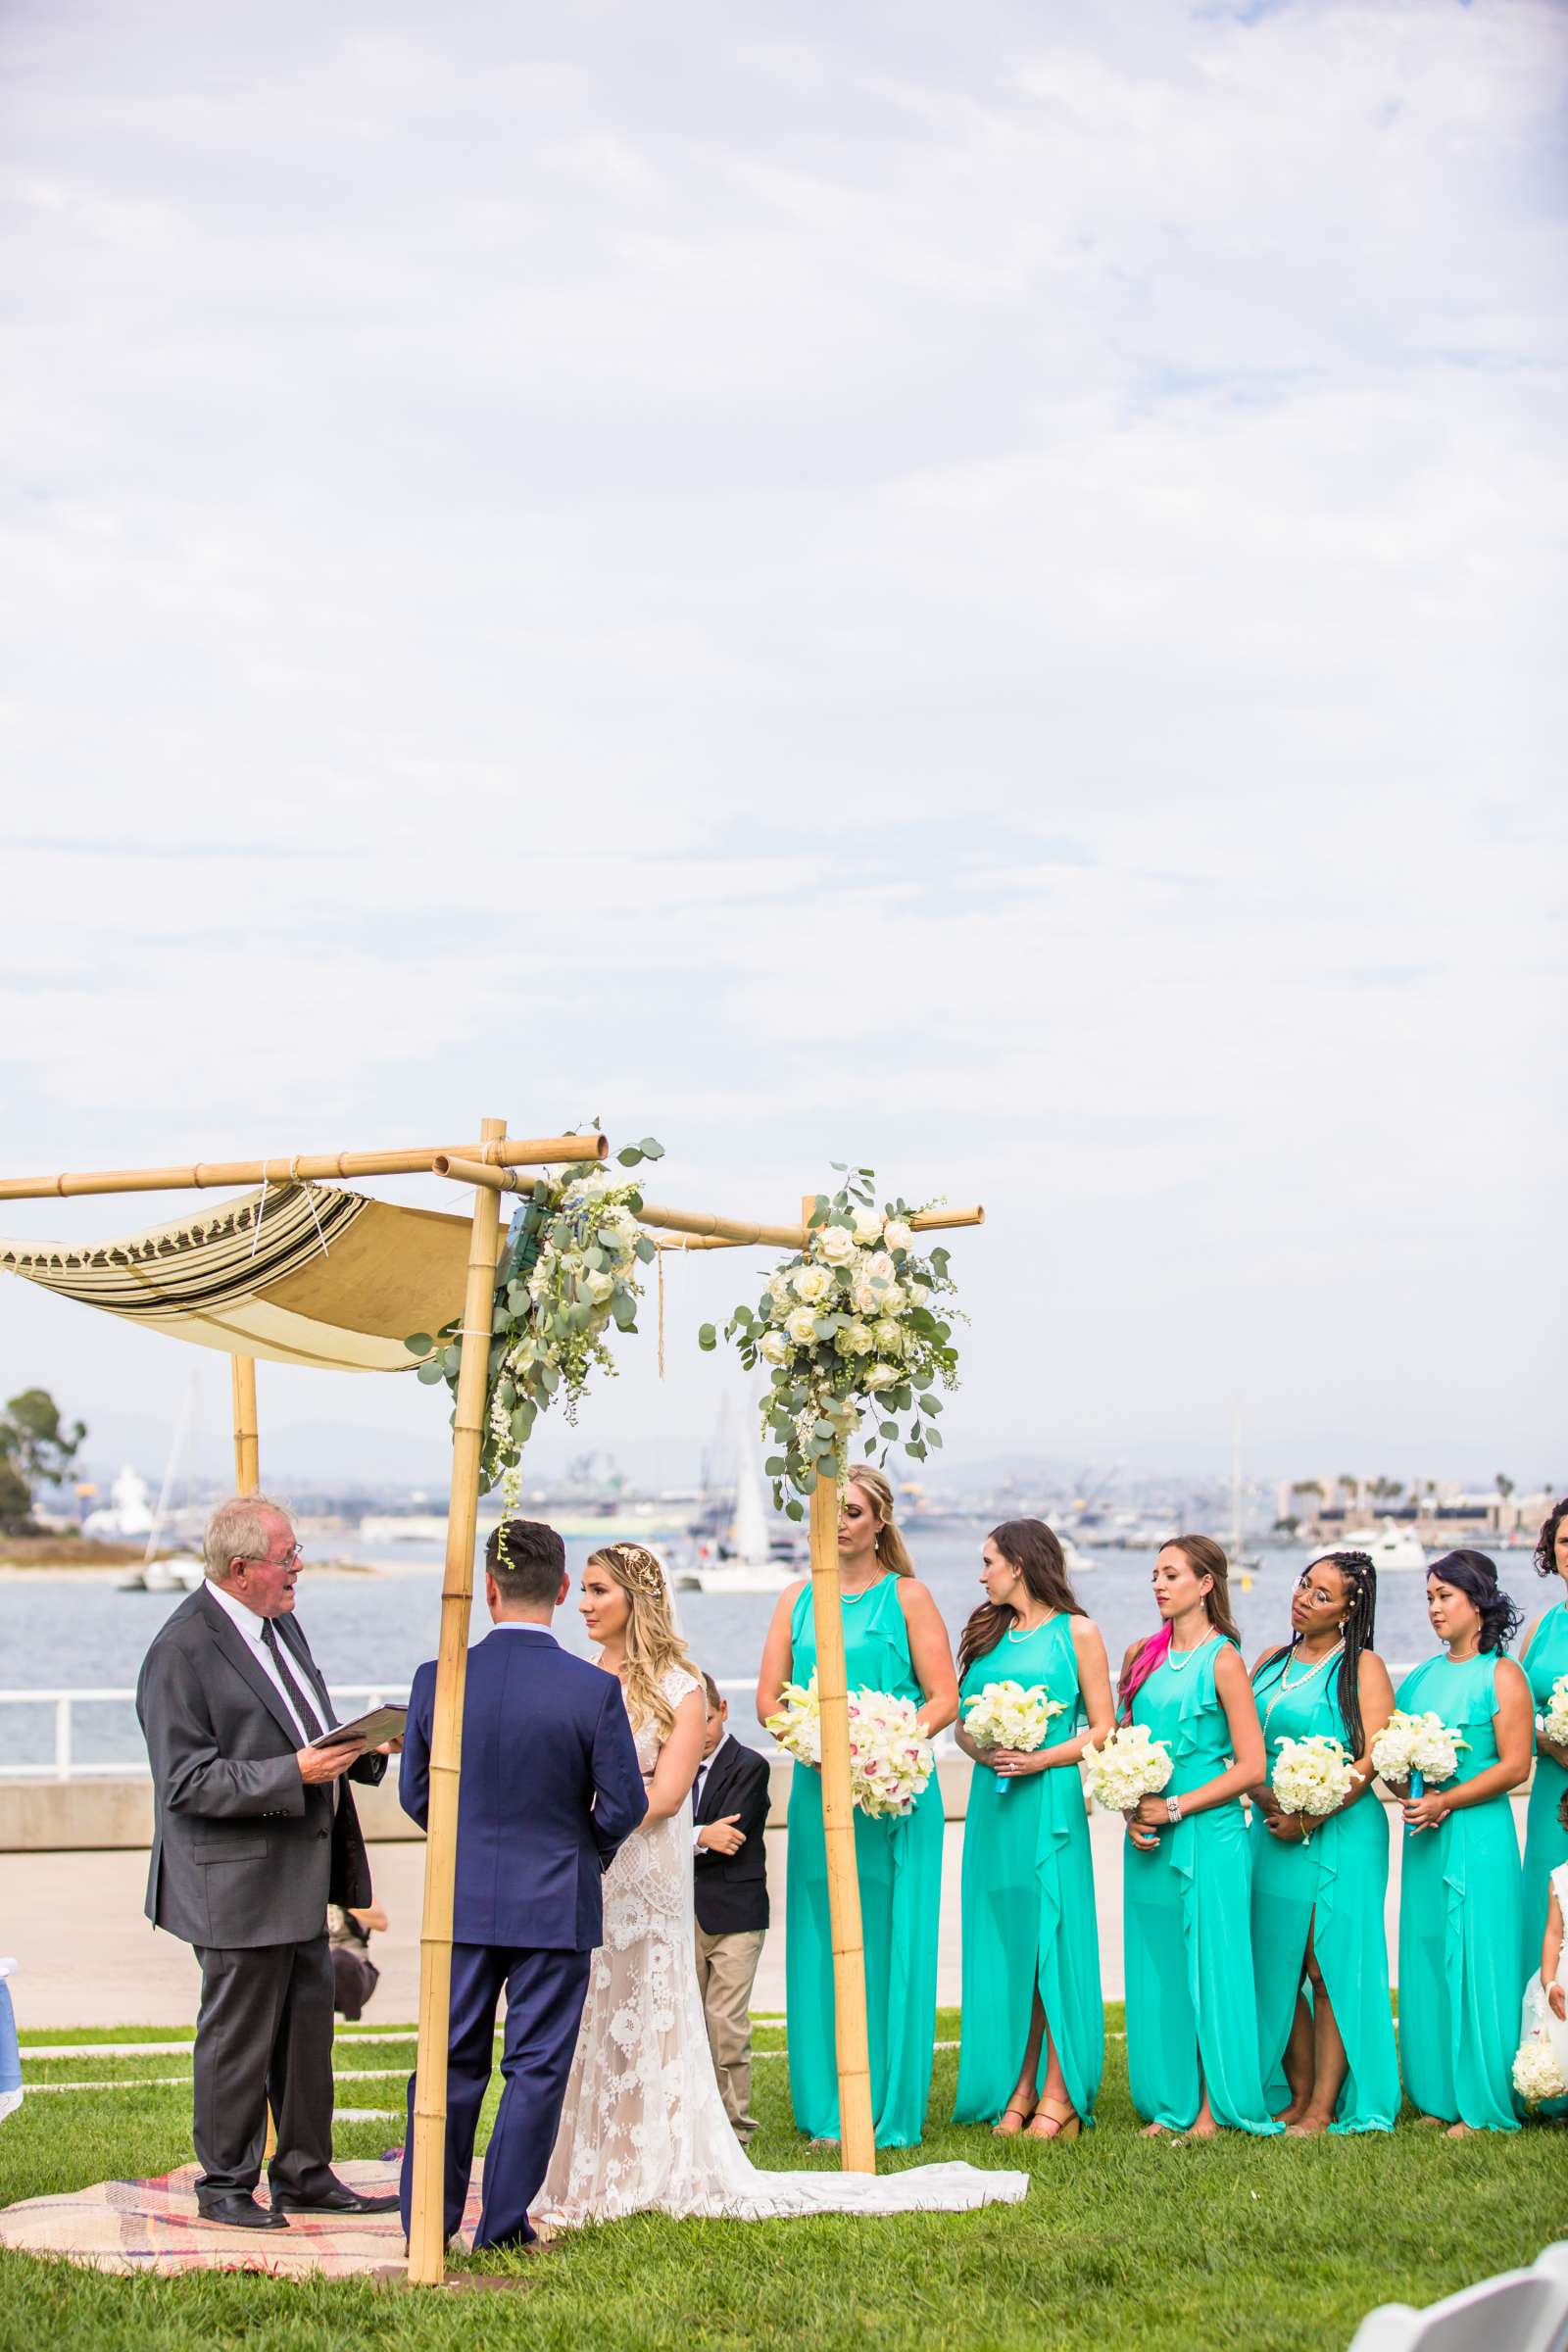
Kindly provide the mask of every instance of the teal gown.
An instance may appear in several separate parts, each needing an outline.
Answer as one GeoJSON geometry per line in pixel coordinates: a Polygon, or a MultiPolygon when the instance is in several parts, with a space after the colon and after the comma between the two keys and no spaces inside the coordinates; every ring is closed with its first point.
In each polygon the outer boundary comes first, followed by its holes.
{"type": "MultiPolygon", "coordinates": [[[[1568,1830],[1558,1820],[1558,1807],[1568,1787],[1568,1772],[1553,1759],[1538,1751],[1528,1812],[1523,1873],[1521,1982],[1540,1970],[1551,1872],[1568,1860],[1568,1830]]],[[[1544,1713],[1554,1682],[1568,1671],[1568,1599],[1544,1612],[1529,1647],[1519,1661],[1530,1682],[1536,1715],[1544,1713]]],[[[1568,2115],[1568,2098],[1544,2102],[1537,2112],[1551,2119],[1568,2115]]]]}
{"type": "MultiPolygon", "coordinates": [[[[1349,2065],[1330,2131],[1341,2133],[1393,2130],[1402,2099],[1390,1999],[1385,1909],[1390,1858],[1389,1829],[1383,1802],[1372,1792],[1313,1827],[1308,1842],[1284,1842],[1269,1834],[1260,1808],[1254,1807],[1252,1823],[1251,1942],[1257,2000],[1260,2062],[1269,2103],[1276,2111],[1290,2101],[1283,2061],[1302,1979],[1309,1932],[1349,2065]]],[[[1289,1651],[1259,1667],[1253,1685],[1264,1726],[1270,1780],[1284,1740],[1322,1734],[1352,1746],[1335,1695],[1341,1661],[1337,1654],[1309,1673],[1293,1666],[1291,1690],[1281,1690],[1289,1651]]]]}
{"type": "MultiPolygon", "coordinates": [[[[867,1993],[869,2063],[876,2144],[881,2147],[914,2146],[921,2139],[934,2058],[944,1808],[935,1771],[908,1816],[885,1818],[854,1814],[867,1993]]],[[[786,1977],[789,2080],[796,2124],[812,2137],[840,2137],[832,1957],[819,1772],[796,1765],[788,1809],[786,1977]]],[[[922,1703],[894,1575],[887,1575],[844,1604],[848,1690],[878,1690],[922,1703]]],[[[809,1585],[806,1586],[793,1609],[791,1679],[805,1685],[817,1664],[809,1585]]]]}
{"type": "MultiPolygon", "coordinates": [[[[1144,2119],[1183,2132],[1196,2121],[1205,2085],[1215,2122],[1262,2136],[1283,2129],[1268,2112],[1259,2064],[1255,1991],[1249,1928],[1250,1857],[1241,1801],[1235,1799],[1160,1831],[1157,1850],[1145,1853],[1126,1838],[1123,1871],[1127,2052],[1133,2102],[1144,2119]]],[[[1173,1667],[1168,1659],[1138,1689],[1132,1717],[1170,1746],[1175,1767],[1164,1795],[1182,1795],[1217,1777],[1231,1762],[1229,1726],[1215,1687],[1216,1638],[1173,1667]]]]}
{"type": "MultiPolygon", "coordinates": [[[[1519,2129],[1510,2072],[1519,2037],[1522,1982],[1519,1971],[1522,1872],[1509,1796],[1504,1791],[1472,1808],[1453,1812],[1438,1829],[1404,1833],[1399,1937],[1399,2047],[1406,2089],[1421,2113],[1482,2129],[1511,2132],[1519,2129]]],[[[1496,1763],[1498,1754],[1494,1725],[1496,1653],[1483,1653],[1456,1664],[1442,1652],[1406,1675],[1396,1693],[1396,1706],[1406,1712],[1434,1711],[1466,1740],[1451,1786],[1460,1786],[1496,1763]]]]}
{"type": "MultiPolygon", "coordinates": [[[[962,1856],[962,2020],[955,2122],[995,2122],[1016,2090],[1037,1985],[1074,2110],[1090,2126],[1102,2069],[1103,2030],[1098,1933],[1090,1840],[1080,1777],[1075,1763],[1008,1781],[977,1763],[971,1779],[962,1856]]],[[[1065,1703],[1066,1712],[1051,1720],[1045,1744],[1053,1746],[1075,1738],[1086,1722],[1069,1616],[1059,1615],[1018,1639],[1006,1633],[994,1650],[970,1663],[960,1683],[960,1702],[971,1700],[993,1683],[1011,1680],[1065,1703]]],[[[1036,2088],[1045,2077],[1048,2056],[1043,2042],[1036,2088]]]]}
{"type": "MultiPolygon", "coordinates": [[[[1568,1830],[1558,1821],[1558,1808],[1568,1786],[1568,1771],[1550,1757],[1538,1753],[1528,1814],[1525,1852],[1521,1979],[1539,1970],[1545,1924],[1549,1879],[1552,1869],[1568,1860],[1568,1830]]],[[[1568,1599],[1545,1611],[1528,1648],[1519,1661],[1530,1682],[1536,1715],[1544,1713],[1553,1683],[1568,1672],[1568,1599]]]]}

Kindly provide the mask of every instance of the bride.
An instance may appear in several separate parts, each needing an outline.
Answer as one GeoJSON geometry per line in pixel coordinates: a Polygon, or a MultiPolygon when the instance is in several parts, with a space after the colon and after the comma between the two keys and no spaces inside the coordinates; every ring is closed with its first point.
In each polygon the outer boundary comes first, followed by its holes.
{"type": "Polygon", "coordinates": [[[645,1823],[617,1851],[605,1878],[604,1943],[596,1952],[557,2139],[535,2215],[557,2229],[653,2208],[674,2215],[758,2219],[824,2212],[887,2213],[920,2209],[958,2210],[1025,2195],[1027,2175],[953,2163],[915,2167],[882,2178],[837,2173],[758,2171],[746,2160],[721,2103],[706,2032],[695,1965],[691,1790],[700,1759],[706,1712],[701,1684],[672,1622],[662,1570],[652,1552],[632,1543],[594,1551],[585,1568],[581,1611],[602,1667],[619,1677],[650,1795],[645,1823]]]}

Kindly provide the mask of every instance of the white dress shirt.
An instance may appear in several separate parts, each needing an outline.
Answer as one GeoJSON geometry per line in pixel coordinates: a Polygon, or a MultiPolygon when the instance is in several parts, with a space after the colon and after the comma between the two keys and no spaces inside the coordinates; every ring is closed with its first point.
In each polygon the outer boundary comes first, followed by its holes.
{"type": "Polygon", "coordinates": [[[709,1772],[731,1737],[726,1729],[721,1734],[720,1739],[710,1755],[703,1759],[699,1766],[692,1790],[692,1801],[694,1820],[694,1850],[700,1850],[701,1840],[701,1830],[695,1821],[695,1817],[709,1772]]]}
{"type": "MultiPolygon", "coordinates": [[[[312,1740],[278,1673],[272,1656],[263,1638],[263,1630],[267,1620],[209,1579],[207,1585],[208,1593],[225,1612],[241,1635],[251,1645],[261,1666],[282,1701],[288,1719],[298,1731],[302,1747],[312,1745],[312,1740]]],[[[310,1678],[303,1666],[291,1656],[291,1664],[304,1689],[310,1690],[310,1678]]]]}

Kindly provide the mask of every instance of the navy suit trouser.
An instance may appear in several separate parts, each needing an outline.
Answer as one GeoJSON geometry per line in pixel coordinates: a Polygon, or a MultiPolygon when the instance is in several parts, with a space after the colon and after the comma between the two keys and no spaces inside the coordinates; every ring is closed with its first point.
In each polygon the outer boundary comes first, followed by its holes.
{"type": "MultiPolygon", "coordinates": [[[[592,1951],[522,1949],[453,1944],[445,2166],[445,2235],[450,2241],[461,2226],[468,2187],[476,2130],[492,2071],[495,2019],[503,1985],[507,1996],[502,2057],[504,2088],[484,2162],[483,2198],[474,2248],[534,2240],[527,2211],[544,2179],[557,2134],[591,1970],[592,1951]]],[[[416,2078],[411,2076],[408,2092],[408,2126],[400,2185],[403,2229],[410,2229],[416,2078]]]]}

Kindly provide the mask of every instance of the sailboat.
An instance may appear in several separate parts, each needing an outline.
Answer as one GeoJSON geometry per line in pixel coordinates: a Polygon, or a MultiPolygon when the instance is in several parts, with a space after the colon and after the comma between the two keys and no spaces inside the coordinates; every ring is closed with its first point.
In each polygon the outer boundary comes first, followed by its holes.
{"type": "Polygon", "coordinates": [[[119,1591],[166,1593],[176,1591],[194,1591],[205,1575],[204,1561],[191,1551],[155,1558],[161,1530],[169,1515],[176,1470],[191,1427],[197,1392],[197,1377],[193,1374],[186,1386],[155,1509],[148,1515],[146,1484],[127,1466],[111,1488],[122,1535],[145,1535],[144,1558],[139,1568],[132,1568],[116,1582],[119,1591]]]}
{"type": "Polygon", "coordinates": [[[676,1589],[710,1594],[775,1593],[784,1590],[798,1572],[788,1560],[776,1557],[772,1547],[769,1508],[756,1448],[743,1426],[734,1426],[733,1414],[726,1415],[735,1439],[735,1494],[728,1540],[721,1556],[700,1556],[676,1569],[676,1589]]]}

